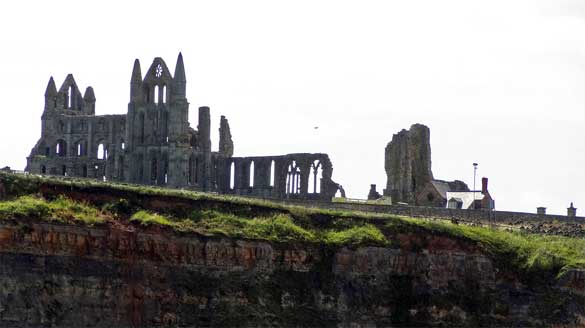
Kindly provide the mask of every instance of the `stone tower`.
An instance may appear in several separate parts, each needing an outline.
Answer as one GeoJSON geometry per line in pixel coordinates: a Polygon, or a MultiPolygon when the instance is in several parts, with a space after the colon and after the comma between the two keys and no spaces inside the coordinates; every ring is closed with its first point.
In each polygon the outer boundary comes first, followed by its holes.
{"type": "Polygon", "coordinates": [[[126,166],[131,167],[129,174],[130,182],[176,186],[181,185],[186,178],[183,173],[187,170],[188,155],[186,150],[190,147],[188,112],[189,104],[186,97],[186,80],[182,54],[178,55],[174,77],[170,72],[164,60],[159,57],[155,58],[142,79],[139,60],[135,60],[130,85],[130,100],[126,123],[127,143],[128,151],[132,156],[127,161],[126,166]]]}
{"type": "Polygon", "coordinates": [[[430,131],[427,126],[420,124],[415,124],[410,127],[410,130],[404,130],[394,135],[391,141],[387,146],[385,150],[385,167],[388,179],[386,188],[384,191],[384,196],[391,196],[393,202],[401,202],[414,203],[415,195],[425,187],[427,183],[433,180],[433,175],[431,169],[430,131]]]}

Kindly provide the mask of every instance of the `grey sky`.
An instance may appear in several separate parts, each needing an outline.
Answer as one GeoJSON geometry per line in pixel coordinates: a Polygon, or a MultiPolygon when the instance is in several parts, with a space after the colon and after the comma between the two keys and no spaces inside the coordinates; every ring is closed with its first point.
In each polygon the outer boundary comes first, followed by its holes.
{"type": "Polygon", "coordinates": [[[191,105],[190,123],[196,127],[196,107],[206,105],[211,106],[215,149],[220,115],[226,115],[231,123],[237,156],[313,152],[328,152],[334,164],[333,178],[344,186],[350,197],[365,198],[370,183],[377,183],[380,191],[385,186],[384,148],[394,133],[417,122],[430,126],[434,176],[443,179],[461,179],[472,185],[474,161],[479,163],[478,176],[487,176],[497,209],[532,211],[538,206],[547,206],[550,213],[565,213],[570,201],[585,215],[585,1],[549,0],[463,1],[396,1],[114,1],[13,1],[0,3],[0,44],[2,113],[0,117],[0,165],[21,169],[30,150],[39,137],[45,87],[51,75],[59,87],[67,73],[72,73],[81,89],[94,86],[97,114],[126,113],[129,94],[129,83],[133,60],[139,58],[144,70],[157,55],[164,58],[172,72],[178,52],[183,52],[188,82],[187,95],[191,105]]]}

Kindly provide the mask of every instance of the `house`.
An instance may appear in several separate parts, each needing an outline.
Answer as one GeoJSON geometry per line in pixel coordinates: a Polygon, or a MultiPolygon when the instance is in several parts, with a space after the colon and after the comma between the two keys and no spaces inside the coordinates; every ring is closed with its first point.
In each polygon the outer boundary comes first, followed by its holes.
{"type": "Polygon", "coordinates": [[[484,177],[482,180],[482,187],[481,191],[455,191],[446,193],[447,202],[446,207],[452,209],[484,209],[491,210],[495,208],[495,202],[489,193],[488,188],[488,179],[484,177]]]}
{"type": "Polygon", "coordinates": [[[416,196],[415,200],[417,205],[421,206],[438,207],[445,207],[447,203],[447,192],[468,192],[469,190],[468,186],[464,182],[457,180],[451,182],[440,180],[432,180],[425,185],[425,186],[416,196]]]}

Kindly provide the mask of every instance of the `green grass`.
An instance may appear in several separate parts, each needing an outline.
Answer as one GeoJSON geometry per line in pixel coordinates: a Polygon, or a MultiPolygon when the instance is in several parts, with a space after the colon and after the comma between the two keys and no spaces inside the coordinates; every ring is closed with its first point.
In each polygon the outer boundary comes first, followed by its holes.
{"type": "Polygon", "coordinates": [[[367,225],[351,227],[343,230],[328,230],[323,233],[323,242],[335,245],[352,245],[369,244],[383,246],[388,245],[388,240],[378,228],[370,224],[365,224],[367,225]]]}
{"type": "Polygon", "coordinates": [[[269,217],[260,217],[249,219],[236,216],[232,214],[221,213],[214,211],[207,211],[202,219],[195,223],[200,231],[212,234],[219,234],[231,237],[238,237],[254,239],[262,239],[271,241],[288,242],[317,242],[316,236],[311,232],[295,224],[290,216],[286,215],[276,215],[269,217]]]}
{"type": "Polygon", "coordinates": [[[504,231],[497,229],[452,224],[447,222],[433,222],[417,219],[405,219],[400,222],[393,221],[386,224],[386,228],[401,231],[416,228],[429,232],[467,240],[477,244],[494,257],[499,260],[524,271],[555,271],[561,274],[572,268],[585,268],[585,238],[572,238],[561,236],[546,235],[504,231]]]}
{"type": "Polygon", "coordinates": [[[139,224],[147,226],[152,225],[171,226],[174,224],[169,219],[162,215],[155,213],[148,212],[143,210],[140,210],[132,215],[130,218],[130,222],[141,223],[139,224]]]}
{"type": "Polygon", "coordinates": [[[90,225],[101,224],[107,220],[107,216],[97,209],[87,204],[74,201],[64,197],[59,197],[52,201],[48,201],[42,198],[31,196],[23,196],[16,199],[8,201],[0,202],[0,220],[16,220],[26,218],[31,218],[42,219],[53,222],[67,223],[72,222],[78,222],[90,225]]]}
{"type": "Polygon", "coordinates": [[[562,273],[571,268],[585,268],[585,239],[502,231],[503,230],[452,224],[445,221],[432,222],[428,220],[401,217],[381,214],[287,206],[263,200],[153,187],[106,183],[88,180],[64,179],[49,177],[12,175],[0,172],[0,180],[5,186],[9,199],[0,202],[0,220],[38,219],[68,223],[100,224],[110,220],[120,220],[144,226],[157,226],[183,233],[194,233],[280,242],[295,242],[316,243],[334,247],[349,246],[354,247],[366,245],[396,247],[396,235],[403,233],[443,236],[476,245],[492,256],[499,263],[517,270],[562,273]],[[124,195],[133,195],[133,199],[119,199],[115,203],[94,205],[75,202],[61,196],[51,201],[29,195],[38,192],[41,185],[56,186],[68,186],[67,190],[87,190],[92,194],[122,191],[124,195]],[[171,196],[189,200],[202,206],[200,210],[172,213],[160,213],[138,202],[143,195],[171,196]],[[262,215],[255,213],[259,209],[263,210],[262,215]]]}

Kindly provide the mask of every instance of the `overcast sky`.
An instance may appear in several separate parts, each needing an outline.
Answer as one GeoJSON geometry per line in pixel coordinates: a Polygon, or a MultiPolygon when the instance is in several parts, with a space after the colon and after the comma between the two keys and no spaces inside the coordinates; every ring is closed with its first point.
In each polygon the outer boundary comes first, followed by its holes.
{"type": "Polygon", "coordinates": [[[53,75],[58,88],[70,72],[83,92],[88,85],[95,89],[97,114],[126,114],[130,76],[134,59],[139,57],[144,73],[155,56],[163,57],[172,72],[180,50],[185,60],[191,126],[197,126],[197,107],[211,106],[213,146],[217,150],[219,115],[227,115],[232,129],[236,156],[273,155],[300,152],[328,152],[334,165],[333,179],[344,186],[349,197],[366,198],[370,183],[377,183],[380,193],[385,186],[384,149],[394,133],[415,123],[426,124],[431,130],[432,166],[435,179],[459,179],[473,185],[473,162],[479,162],[478,177],[489,177],[489,188],[499,210],[535,211],[537,206],[546,206],[549,213],[565,214],[571,200],[585,216],[585,0],[508,0],[296,1],[5,1],[0,4],[0,61],[3,67],[0,82],[0,165],[23,170],[27,156],[39,137],[46,83],[53,75]]]}

